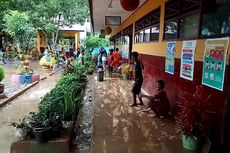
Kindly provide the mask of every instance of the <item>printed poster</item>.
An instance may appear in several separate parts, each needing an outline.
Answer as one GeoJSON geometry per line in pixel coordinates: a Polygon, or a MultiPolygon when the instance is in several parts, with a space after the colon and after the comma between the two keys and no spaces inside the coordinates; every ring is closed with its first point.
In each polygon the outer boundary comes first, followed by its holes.
{"type": "Polygon", "coordinates": [[[57,45],[56,50],[59,52],[63,51],[62,50],[62,45],[57,45]]]}
{"type": "Polygon", "coordinates": [[[176,42],[169,42],[167,43],[166,54],[165,68],[165,72],[172,74],[174,74],[174,58],[175,48],[176,42]]]}
{"type": "Polygon", "coordinates": [[[194,40],[192,41],[183,41],[182,51],[181,56],[181,60],[180,73],[180,77],[185,79],[193,81],[191,80],[193,80],[194,68],[194,57],[196,46],[196,41],[194,40]]]}
{"type": "Polygon", "coordinates": [[[223,87],[225,71],[226,60],[226,56],[229,40],[229,38],[221,38],[217,39],[209,39],[206,41],[206,45],[204,53],[203,64],[202,83],[203,84],[216,89],[223,91],[223,87]]]}
{"type": "Polygon", "coordinates": [[[69,45],[64,45],[63,47],[65,52],[69,52],[70,50],[70,49],[69,45]]]}

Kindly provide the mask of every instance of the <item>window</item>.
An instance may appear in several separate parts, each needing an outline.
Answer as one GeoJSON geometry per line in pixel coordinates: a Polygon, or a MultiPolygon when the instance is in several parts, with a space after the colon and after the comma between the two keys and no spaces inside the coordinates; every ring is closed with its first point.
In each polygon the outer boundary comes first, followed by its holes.
{"type": "Polygon", "coordinates": [[[153,26],[155,27],[151,27],[151,34],[150,39],[151,41],[158,40],[159,40],[159,26],[153,26]]]}
{"type": "Polygon", "coordinates": [[[200,19],[199,14],[201,10],[201,0],[179,0],[175,1],[168,1],[166,4],[165,16],[165,20],[164,39],[175,39],[180,38],[184,39],[195,38],[199,36],[199,24],[200,19]]]}
{"type": "Polygon", "coordinates": [[[230,7],[225,5],[216,5],[214,6],[209,8],[208,10],[204,11],[202,18],[201,33],[201,37],[212,37],[225,36],[229,36],[230,34],[230,7]]]}
{"type": "Polygon", "coordinates": [[[138,39],[139,37],[139,41],[140,43],[144,41],[143,40],[144,31],[141,31],[137,34],[139,35],[138,39]]]}
{"type": "Polygon", "coordinates": [[[151,32],[149,28],[147,29],[145,29],[144,32],[144,42],[149,42],[150,40],[150,32],[151,32]]]}
{"type": "Polygon", "coordinates": [[[137,32],[135,35],[135,43],[139,43],[139,37],[137,32]]]}
{"type": "Polygon", "coordinates": [[[174,39],[178,38],[178,25],[177,20],[173,20],[171,21],[170,21],[166,23],[165,24],[165,36],[164,34],[165,39],[174,39]]]}
{"type": "Polygon", "coordinates": [[[199,15],[200,15],[199,13],[195,13],[195,14],[190,15],[180,19],[180,29],[179,38],[183,38],[185,39],[192,38],[196,38],[198,36],[199,28],[199,15]]]}
{"type": "Polygon", "coordinates": [[[135,43],[148,42],[152,41],[159,40],[159,32],[160,14],[160,7],[152,11],[137,21],[136,20],[135,27],[135,43]]]}

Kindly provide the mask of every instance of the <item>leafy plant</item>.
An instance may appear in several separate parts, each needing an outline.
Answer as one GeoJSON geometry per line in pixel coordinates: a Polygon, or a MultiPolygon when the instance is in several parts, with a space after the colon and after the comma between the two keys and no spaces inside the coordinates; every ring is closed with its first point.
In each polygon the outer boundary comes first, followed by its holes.
{"type": "Polygon", "coordinates": [[[0,65],[0,83],[4,78],[4,70],[0,65]]]}
{"type": "Polygon", "coordinates": [[[63,120],[65,121],[74,120],[76,112],[79,110],[80,106],[80,101],[78,97],[75,98],[74,93],[74,89],[71,94],[67,93],[64,94],[64,103],[65,103],[64,107],[63,120]]]}
{"type": "Polygon", "coordinates": [[[209,126],[212,114],[215,113],[212,108],[211,95],[205,96],[203,90],[202,86],[198,87],[197,85],[196,90],[196,92],[192,95],[184,93],[183,96],[179,97],[177,102],[179,109],[180,109],[178,114],[176,117],[176,121],[178,129],[182,131],[182,133],[186,136],[193,136],[197,138],[198,139],[209,135],[209,126]]]}
{"type": "Polygon", "coordinates": [[[16,128],[23,128],[27,129],[28,127],[28,123],[27,125],[26,120],[27,116],[25,116],[21,121],[19,118],[19,122],[9,122],[10,124],[10,126],[12,126],[16,128]]]}
{"type": "Polygon", "coordinates": [[[19,52],[20,53],[26,54],[31,49],[35,46],[36,37],[35,39],[36,33],[37,32],[32,23],[29,16],[28,12],[13,11],[9,11],[4,17],[4,22],[5,20],[4,27],[4,31],[14,38],[14,42],[16,43],[17,49],[19,52]]]}
{"type": "Polygon", "coordinates": [[[108,37],[104,38],[99,38],[99,35],[91,35],[87,36],[84,40],[82,40],[85,47],[90,50],[90,49],[98,47],[108,47],[109,45],[109,39],[108,37]]]}

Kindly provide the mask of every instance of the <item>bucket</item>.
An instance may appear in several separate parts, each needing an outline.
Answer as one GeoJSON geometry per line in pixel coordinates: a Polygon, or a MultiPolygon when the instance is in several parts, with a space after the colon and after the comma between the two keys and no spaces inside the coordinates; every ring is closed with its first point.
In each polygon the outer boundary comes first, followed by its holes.
{"type": "Polygon", "coordinates": [[[97,74],[98,81],[104,81],[104,71],[98,71],[98,76],[97,74]]]}
{"type": "Polygon", "coordinates": [[[196,138],[192,136],[188,136],[182,135],[183,146],[185,149],[192,150],[198,150],[200,145],[199,140],[200,139],[196,139],[196,138]]]}

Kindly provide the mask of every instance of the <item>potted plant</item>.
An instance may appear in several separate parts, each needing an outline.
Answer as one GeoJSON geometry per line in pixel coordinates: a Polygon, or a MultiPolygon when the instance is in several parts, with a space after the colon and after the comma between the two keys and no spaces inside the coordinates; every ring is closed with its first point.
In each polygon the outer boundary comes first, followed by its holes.
{"type": "MultiPolygon", "coordinates": [[[[0,82],[4,79],[4,70],[0,65],[0,82]]],[[[0,95],[2,93],[4,93],[4,85],[0,83],[0,95]]]]}
{"type": "Polygon", "coordinates": [[[25,140],[27,136],[30,132],[29,133],[30,129],[30,128],[27,122],[26,121],[26,117],[27,119],[26,115],[22,120],[20,119],[19,118],[19,122],[10,122],[10,126],[13,126],[15,129],[15,139],[16,141],[25,140]]]}
{"type": "Polygon", "coordinates": [[[196,86],[196,91],[193,95],[186,93],[185,93],[180,97],[178,99],[177,103],[179,108],[179,112],[176,117],[176,123],[178,128],[182,133],[182,139],[184,148],[191,150],[198,150],[203,139],[204,141],[208,135],[210,130],[209,127],[212,114],[215,113],[212,108],[212,104],[210,100],[211,96],[211,95],[204,96],[204,93],[201,85],[200,87],[196,86]]]}
{"type": "Polygon", "coordinates": [[[46,115],[41,112],[35,113],[36,112],[32,112],[30,113],[31,117],[30,115],[29,119],[30,120],[29,124],[33,131],[35,138],[36,141],[40,143],[41,143],[45,142],[49,140],[51,136],[50,134],[51,130],[51,127],[49,123],[50,123],[50,119],[46,117],[46,115]]]}
{"type": "Polygon", "coordinates": [[[130,74],[132,71],[132,66],[128,64],[124,64],[126,65],[123,65],[121,71],[123,75],[124,78],[126,79],[130,79],[130,74]]]}

